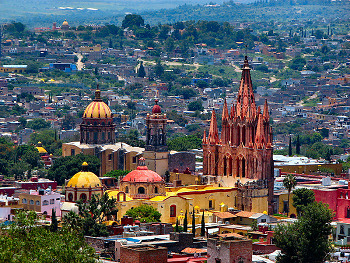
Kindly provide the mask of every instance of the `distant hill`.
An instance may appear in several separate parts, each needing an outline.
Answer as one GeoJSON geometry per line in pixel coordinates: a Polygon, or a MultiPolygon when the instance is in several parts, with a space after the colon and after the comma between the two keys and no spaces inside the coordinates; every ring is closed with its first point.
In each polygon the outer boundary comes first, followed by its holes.
{"type": "Polygon", "coordinates": [[[122,20],[127,13],[134,13],[141,14],[146,23],[153,24],[192,20],[203,20],[226,21],[230,22],[239,21],[279,21],[306,20],[337,19],[335,18],[349,19],[350,9],[350,2],[330,2],[327,0],[270,0],[267,2],[264,0],[257,0],[253,3],[248,0],[230,0],[223,4],[222,2],[202,0],[151,0],[147,1],[133,0],[82,0],[59,0],[15,0],[15,6],[13,1],[5,0],[1,0],[0,5],[1,14],[0,22],[8,22],[14,20],[19,21],[30,27],[36,27],[51,26],[53,22],[62,23],[66,18],[71,25],[88,24],[100,24],[111,23],[120,25],[122,20]]]}

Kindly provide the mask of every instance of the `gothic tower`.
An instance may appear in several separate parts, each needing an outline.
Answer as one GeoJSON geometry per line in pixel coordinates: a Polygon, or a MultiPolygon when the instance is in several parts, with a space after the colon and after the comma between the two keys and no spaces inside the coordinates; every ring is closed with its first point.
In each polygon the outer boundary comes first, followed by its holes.
{"type": "MultiPolygon", "coordinates": [[[[261,112],[260,106],[256,107],[247,55],[244,62],[238,95],[236,105],[232,105],[230,113],[225,99],[222,116],[222,129],[220,139],[217,124],[215,110],[212,111],[211,122],[208,137],[204,133],[203,142],[203,174],[215,176],[216,182],[223,186],[230,187],[237,186],[241,196],[237,195],[237,208],[250,211],[253,206],[252,199],[249,200],[249,191],[245,193],[240,190],[244,189],[248,189],[250,185],[252,188],[265,190],[270,212],[271,210],[273,191],[273,158],[272,131],[269,121],[269,113],[267,101],[265,103],[263,112],[261,112]]],[[[258,195],[264,195],[263,191],[258,195]]],[[[250,191],[250,194],[255,194],[250,191]]]]}
{"type": "Polygon", "coordinates": [[[162,114],[161,108],[158,104],[158,100],[155,100],[155,104],[152,110],[152,114],[147,114],[146,121],[146,129],[147,127],[146,136],[146,142],[145,151],[143,154],[146,162],[146,166],[160,175],[163,176],[168,169],[168,157],[169,153],[168,148],[166,142],[166,129],[167,119],[166,114],[162,114]]]}
{"type": "Polygon", "coordinates": [[[95,92],[95,99],[89,104],[85,110],[82,118],[83,120],[80,126],[80,143],[87,144],[115,144],[115,125],[113,122],[113,117],[110,108],[102,100],[100,96],[100,91],[97,86],[97,90],[95,92]]]}

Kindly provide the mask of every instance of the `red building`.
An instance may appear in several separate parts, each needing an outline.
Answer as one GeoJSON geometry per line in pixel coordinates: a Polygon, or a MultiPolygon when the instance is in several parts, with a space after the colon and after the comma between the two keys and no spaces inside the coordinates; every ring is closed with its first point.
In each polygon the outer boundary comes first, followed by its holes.
{"type": "MultiPolygon", "coordinates": [[[[240,185],[249,184],[254,181],[262,188],[268,188],[269,206],[269,210],[271,209],[273,192],[273,159],[272,130],[269,123],[269,114],[267,101],[265,101],[264,109],[262,114],[260,107],[256,107],[248,61],[247,56],[245,58],[236,105],[232,105],[230,114],[225,100],[223,109],[221,139],[218,131],[215,110],[212,111],[211,123],[208,138],[204,132],[203,143],[203,174],[215,176],[217,182],[222,182],[221,184],[225,186],[234,186],[239,179],[240,185]]],[[[239,209],[246,210],[251,209],[242,204],[238,204],[239,209]]]]}

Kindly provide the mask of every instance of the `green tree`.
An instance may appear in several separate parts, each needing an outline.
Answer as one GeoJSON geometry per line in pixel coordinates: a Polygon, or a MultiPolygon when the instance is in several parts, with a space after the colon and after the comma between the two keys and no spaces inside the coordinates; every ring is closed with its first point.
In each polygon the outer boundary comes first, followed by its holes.
{"type": "Polygon", "coordinates": [[[30,137],[29,144],[37,145],[39,141],[40,142],[41,142],[43,146],[48,152],[53,154],[57,156],[57,155],[61,155],[62,141],[57,139],[57,131],[52,129],[44,129],[46,130],[41,130],[31,134],[30,137]]]}
{"type": "Polygon", "coordinates": [[[294,58],[293,58],[291,62],[290,67],[291,69],[301,71],[306,64],[306,62],[305,58],[303,58],[299,56],[298,56],[294,58]]]}
{"type": "Polygon", "coordinates": [[[258,229],[258,225],[257,220],[253,220],[251,224],[251,228],[253,231],[257,231],[258,229]]]}
{"type": "Polygon", "coordinates": [[[184,230],[182,231],[187,232],[188,230],[188,223],[187,214],[187,210],[186,210],[184,218],[183,228],[184,230]]]}
{"type": "Polygon", "coordinates": [[[292,156],[292,140],[290,135],[289,140],[288,155],[291,156],[292,156]]]}
{"type": "Polygon", "coordinates": [[[82,229],[84,235],[93,236],[106,236],[109,234],[106,226],[102,221],[114,219],[113,217],[117,214],[117,210],[115,210],[116,199],[109,197],[107,191],[100,197],[96,196],[98,195],[93,195],[89,201],[79,200],[77,204],[79,211],[79,215],[82,221],[78,223],[81,225],[82,229]]]}
{"type": "Polygon", "coordinates": [[[296,184],[297,184],[295,176],[291,174],[287,174],[284,179],[283,182],[284,187],[287,189],[288,193],[288,204],[287,217],[289,214],[289,206],[290,194],[293,188],[295,188],[296,184]]]}
{"type": "Polygon", "coordinates": [[[331,221],[332,223],[333,214],[326,204],[314,202],[306,206],[304,212],[296,223],[284,225],[280,224],[275,230],[274,238],[276,246],[280,248],[283,252],[277,258],[277,263],[289,263],[291,262],[302,263],[306,262],[311,263],[319,263],[324,262],[328,258],[331,251],[331,244],[328,238],[332,231],[331,221]]]}
{"type": "Polygon", "coordinates": [[[128,173],[132,171],[126,170],[113,170],[109,172],[104,175],[104,177],[113,177],[118,179],[119,177],[121,178],[128,174],[128,173]]]}
{"type": "Polygon", "coordinates": [[[306,207],[311,203],[315,202],[315,196],[313,191],[309,189],[305,188],[301,188],[293,191],[293,195],[292,199],[293,201],[293,206],[296,208],[298,216],[300,216],[305,208],[306,207]]]}
{"type": "Polygon", "coordinates": [[[164,72],[164,68],[163,67],[161,64],[160,60],[158,60],[155,67],[154,72],[155,70],[155,74],[158,78],[162,76],[164,72]]]}
{"type": "Polygon", "coordinates": [[[134,14],[127,14],[123,20],[122,23],[122,27],[125,28],[131,28],[135,26],[135,27],[139,27],[144,25],[144,20],[140,15],[134,14]]]}
{"type": "Polygon", "coordinates": [[[201,236],[204,237],[205,235],[206,230],[205,229],[205,221],[204,210],[202,214],[201,225],[201,236]]]}
{"type": "Polygon", "coordinates": [[[198,111],[196,110],[203,111],[204,109],[204,108],[202,104],[202,100],[200,99],[197,100],[192,102],[188,104],[188,110],[191,111],[198,111]]]}
{"type": "Polygon", "coordinates": [[[178,219],[176,219],[175,232],[179,232],[179,223],[178,219]]]}
{"type": "Polygon", "coordinates": [[[192,135],[180,137],[168,140],[167,143],[169,150],[181,151],[185,151],[191,149],[200,149],[202,144],[202,139],[200,138],[200,134],[195,134],[197,135],[192,135]]]}
{"type": "Polygon", "coordinates": [[[55,210],[53,208],[52,210],[51,223],[50,227],[50,231],[52,232],[56,232],[58,229],[58,223],[55,210]]]}
{"type": "Polygon", "coordinates": [[[145,69],[143,65],[143,61],[141,61],[140,64],[138,71],[138,77],[143,78],[147,75],[146,74],[145,69]]]}
{"type": "Polygon", "coordinates": [[[58,185],[63,185],[66,180],[72,177],[81,170],[81,166],[83,162],[87,162],[89,166],[89,171],[95,173],[97,176],[99,173],[100,163],[99,159],[95,156],[79,154],[77,155],[57,158],[54,163],[50,168],[48,172],[48,178],[57,181],[58,185]]]}
{"type": "Polygon", "coordinates": [[[196,228],[195,217],[195,211],[193,207],[192,218],[192,233],[195,237],[196,232],[196,228]]]}
{"type": "Polygon", "coordinates": [[[31,262],[44,263],[53,261],[59,263],[73,262],[92,263],[96,262],[96,257],[95,250],[86,244],[81,233],[71,232],[63,230],[52,232],[41,226],[37,225],[37,217],[34,211],[28,212],[21,211],[16,214],[14,223],[10,225],[10,227],[0,229],[0,262],[13,263],[29,263],[31,262]]]}
{"type": "Polygon", "coordinates": [[[141,222],[160,222],[161,214],[152,206],[145,204],[141,204],[143,205],[127,210],[125,214],[131,217],[135,220],[139,220],[141,222]]]}
{"type": "Polygon", "coordinates": [[[45,121],[45,120],[41,118],[37,118],[32,120],[27,123],[27,127],[33,129],[33,130],[37,130],[46,129],[50,127],[51,125],[50,123],[45,121]]]}

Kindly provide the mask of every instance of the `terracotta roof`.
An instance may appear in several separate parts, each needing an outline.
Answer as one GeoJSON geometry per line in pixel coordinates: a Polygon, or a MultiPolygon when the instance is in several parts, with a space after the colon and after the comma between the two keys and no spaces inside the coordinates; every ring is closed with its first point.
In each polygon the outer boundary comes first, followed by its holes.
{"type": "Polygon", "coordinates": [[[192,248],[188,247],[184,249],[180,252],[188,254],[203,253],[207,253],[207,249],[192,248]]]}
{"type": "Polygon", "coordinates": [[[148,169],[147,166],[138,166],[137,169],[127,174],[122,180],[122,182],[150,182],[148,183],[157,182],[162,182],[163,180],[157,173],[148,169]]]}
{"type": "Polygon", "coordinates": [[[237,217],[237,216],[229,212],[216,212],[218,213],[213,213],[214,215],[220,218],[224,219],[233,218],[237,217]]]}
{"type": "Polygon", "coordinates": [[[237,217],[243,217],[248,218],[254,215],[255,214],[256,214],[255,212],[241,211],[235,214],[237,217]]]}

